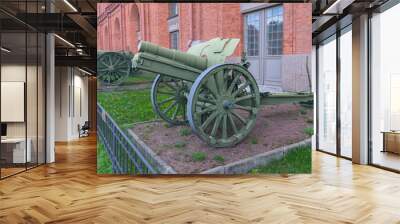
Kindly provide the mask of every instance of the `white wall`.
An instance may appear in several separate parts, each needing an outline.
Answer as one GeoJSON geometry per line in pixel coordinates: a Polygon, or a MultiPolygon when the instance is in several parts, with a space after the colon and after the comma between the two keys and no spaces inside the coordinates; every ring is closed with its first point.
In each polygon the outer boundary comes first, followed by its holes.
{"type": "Polygon", "coordinates": [[[79,138],[78,125],[83,125],[88,119],[88,78],[76,68],[68,67],[56,67],[56,80],[55,84],[56,88],[55,95],[55,125],[56,129],[55,136],[55,141],[70,141],[79,138]]]}

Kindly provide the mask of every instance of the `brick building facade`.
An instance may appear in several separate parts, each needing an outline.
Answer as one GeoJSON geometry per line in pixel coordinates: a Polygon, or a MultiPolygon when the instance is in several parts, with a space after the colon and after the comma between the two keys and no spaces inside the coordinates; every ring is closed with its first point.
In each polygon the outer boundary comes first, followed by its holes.
{"type": "Polygon", "coordinates": [[[240,43],[231,60],[238,60],[245,50],[252,65],[250,69],[261,87],[265,87],[267,91],[279,91],[304,90],[308,85],[307,80],[303,77],[307,69],[303,64],[309,62],[307,58],[311,51],[311,4],[305,3],[291,4],[254,3],[118,3],[100,3],[98,7],[98,50],[124,50],[136,52],[139,41],[144,40],[169,48],[176,48],[184,52],[194,44],[217,37],[230,38],[241,38],[240,43]],[[293,76],[299,76],[295,78],[296,83],[293,83],[293,76]]]}

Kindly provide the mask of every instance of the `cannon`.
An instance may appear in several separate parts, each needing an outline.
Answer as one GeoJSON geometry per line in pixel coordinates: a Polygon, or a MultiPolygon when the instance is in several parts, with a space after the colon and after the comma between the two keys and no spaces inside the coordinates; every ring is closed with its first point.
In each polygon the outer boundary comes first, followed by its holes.
{"type": "Polygon", "coordinates": [[[205,142],[214,147],[229,147],[238,144],[250,133],[256,122],[257,113],[261,105],[289,103],[308,101],[313,99],[313,94],[308,92],[294,93],[260,93],[256,81],[248,69],[249,64],[244,57],[240,63],[225,63],[227,57],[233,54],[240,40],[232,38],[225,39],[216,38],[193,46],[187,52],[183,52],[158,46],[149,42],[141,41],[138,47],[138,51],[135,55],[125,52],[100,52],[98,56],[98,75],[103,82],[113,84],[118,82],[118,77],[125,77],[130,74],[134,75],[139,73],[156,75],[151,88],[151,100],[154,111],[164,120],[170,124],[175,125],[189,124],[195,134],[205,142]]]}

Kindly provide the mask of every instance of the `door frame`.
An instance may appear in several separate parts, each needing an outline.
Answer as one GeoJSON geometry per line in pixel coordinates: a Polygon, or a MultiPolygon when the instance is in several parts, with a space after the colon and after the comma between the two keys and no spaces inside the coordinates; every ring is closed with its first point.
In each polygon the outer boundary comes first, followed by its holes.
{"type": "MultiPolygon", "coordinates": [[[[278,55],[268,55],[267,48],[267,32],[266,25],[267,15],[267,11],[277,7],[282,7],[282,17],[284,16],[284,11],[283,4],[275,4],[263,8],[259,8],[252,11],[247,11],[243,13],[244,19],[243,27],[244,33],[244,42],[247,43],[247,33],[246,35],[247,27],[247,20],[246,16],[253,13],[259,13],[259,23],[260,27],[259,28],[259,52],[258,56],[250,56],[246,55],[248,59],[254,60],[258,60],[259,81],[258,86],[268,86],[267,83],[272,87],[276,87],[266,82],[278,82],[277,88],[282,88],[282,55],[284,54],[278,55]],[[265,73],[264,69],[266,62],[269,58],[276,59],[280,59],[280,80],[268,80],[265,73]]],[[[246,44],[244,44],[244,50],[247,54],[247,48],[246,44]]],[[[283,28],[284,20],[282,19],[282,30],[283,28]]],[[[283,48],[283,36],[282,38],[282,50],[283,48]]],[[[283,34],[283,29],[282,32],[283,34]]]]}
{"type": "Polygon", "coordinates": [[[335,156],[349,160],[352,160],[352,158],[342,155],[341,150],[341,110],[340,106],[341,100],[341,91],[340,87],[341,81],[341,67],[340,60],[341,62],[340,47],[340,41],[342,35],[347,32],[352,32],[350,31],[342,32],[349,28],[348,27],[352,25],[352,22],[346,21],[348,23],[341,27],[336,27],[335,31],[330,35],[326,36],[322,39],[316,44],[316,91],[317,95],[316,100],[316,132],[315,136],[316,140],[316,150],[322,152],[335,156]],[[319,115],[320,107],[319,103],[320,99],[319,95],[321,91],[319,84],[320,84],[319,73],[319,61],[320,57],[319,55],[320,43],[321,43],[333,36],[335,36],[333,41],[336,41],[336,55],[335,59],[336,69],[336,84],[335,82],[336,88],[336,152],[334,153],[319,148],[319,136],[320,132],[319,127],[319,115]]]}

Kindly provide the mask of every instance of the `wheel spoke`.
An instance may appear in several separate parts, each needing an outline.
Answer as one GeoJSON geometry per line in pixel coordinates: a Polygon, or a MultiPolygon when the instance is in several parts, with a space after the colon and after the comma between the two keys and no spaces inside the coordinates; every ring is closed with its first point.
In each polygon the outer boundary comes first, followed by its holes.
{"type": "Polygon", "coordinates": [[[181,106],[181,104],[177,104],[177,105],[172,117],[172,120],[176,120],[175,119],[179,110],[181,106]]]}
{"type": "Polygon", "coordinates": [[[217,110],[216,112],[215,110],[205,121],[201,126],[202,129],[204,130],[211,122],[211,121],[215,119],[218,114],[217,110]]]}
{"type": "Polygon", "coordinates": [[[186,117],[186,105],[183,105],[183,120],[184,120],[188,119],[186,117]]]}
{"type": "Polygon", "coordinates": [[[112,60],[110,56],[108,56],[108,58],[109,64],[107,65],[112,66],[113,65],[112,60]]]}
{"type": "MultiPolygon", "coordinates": [[[[241,76],[242,75],[236,75],[229,87],[227,91],[228,93],[232,93],[234,87],[236,83],[239,79],[241,76]]],[[[232,74],[234,74],[233,72],[232,74]]]]}
{"type": "Polygon", "coordinates": [[[227,138],[227,114],[225,114],[223,115],[222,126],[222,138],[225,139],[227,138]]]}
{"type": "Polygon", "coordinates": [[[118,60],[114,61],[113,65],[116,67],[118,66],[121,60],[121,57],[117,57],[117,59],[118,60]]]}
{"type": "Polygon", "coordinates": [[[201,108],[208,108],[208,106],[204,103],[198,102],[197,100],[196,105],[197,106],[199,106],[201,108]]]}
{"type": "Polygon", "coordinates": [[[222,117],[223,116],[219,114],[217,118],[216,119],[215,123],[214,124],[210,135],[214,137],[215,137],[217,131],[220,125],[222,117]]]}
{"type": "Polygon", "coordinates": [[[222,70],[218,72],[214,75],[216,82],[217,88],[220,95],[224,94],[225,93],[224,76],[224,71],[222,70]]]}
{"type": "Polygon", "coordinates": [[[158,91],[157,93],[160,94],[168,95],[172,95],[175,96],[175,94],[171,92],[158,91]]]}
{"type": "Polygon", "coordinates": [[[253,98],[255,98],[255,96],[253,95],[245,95],[247,96],[243,96],[235,99],[236,104],[237,103],[241,101],[253,98]]]}
{"type": "Polygon", "coordinates": [[[235,134],[238,132],[236,125],[231,114],[232,113],[228,113],[227,115],[229,119],[230,123],[235,134]]]}
{"type": "Polygon", "coordinates": [[[200,102],[209,103],[213,105],[217,105],[216,104],[215,100],[209,99],[206,98],[202,96],[198,96],[198,101],[200,102]]]}
{"type": "Polygon", "coordinates": [[[205,109],[197,112],[196,113],[197,115],[201,115],[205,113],[214,111],[216,108],[215,106],[210,106],[205,109]]]}
{"type": "Polygon", "coordinates": [[[234,104],[234,108],[237,109],[239,109],[251,112],[252,110],[252,108],[248,106],[243,106],[236,104],[234,104]]]}
{"type": "Polygon", "coordinates": [[[247,123],[244,118],[240,115],[233,111],[230,112],[230,113],[240,120],[243,124],[246,124],[247,123]]]}
{"type": "Polygon", "coordinates": [[[207,81],[206,85],[205,85],[207,89],[211,91],[211,93],[215,96],[213,97],[217,98],[218,94],[219,96],[218,91],[215,80],[210,78],[207,81]]]}
{"type": "Polygon", "coordinates": [[[167,114],[177,103],[177,101],[174,102],[166,108],[163,112],[165,114],[167,114]]]}
{"type": "Polygon", "coordinates": [[[173,97],[170,97],[166,99],[165,99],[158,103],[160,106],[175,99],[175,96],[171,96],[173,97]]]}
{"type": "Polygon", "coordinates": [[[168,82],[164,82],[165,85],[171,89],[175,91],[177,91],[177,89],[169,83],[168,82]]]}

